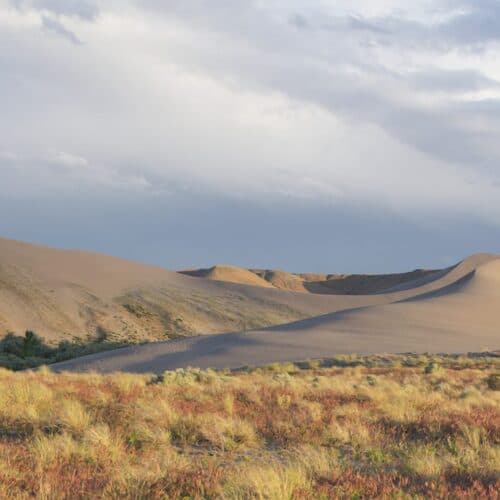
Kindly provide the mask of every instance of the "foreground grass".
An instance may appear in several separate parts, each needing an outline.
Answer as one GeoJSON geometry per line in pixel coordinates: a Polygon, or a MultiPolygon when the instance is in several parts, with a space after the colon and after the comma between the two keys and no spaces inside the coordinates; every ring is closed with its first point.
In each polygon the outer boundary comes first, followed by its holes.
{"type": "Polygon", "coordinates": [[[162,377],[120,374],[105,376],[96,375],[54,374],[45,369],[37,372],[0,371],[0,498],[247,498],[272,499],[297,498],[497,498],[500,487],[500,391],[498,358],[436,358],[410,356],[383,358],[339,358],[324,364],[313,362],[300,365],[275,365],[262,369],[232,373],[192,370],[167,371],[162,377]]]}

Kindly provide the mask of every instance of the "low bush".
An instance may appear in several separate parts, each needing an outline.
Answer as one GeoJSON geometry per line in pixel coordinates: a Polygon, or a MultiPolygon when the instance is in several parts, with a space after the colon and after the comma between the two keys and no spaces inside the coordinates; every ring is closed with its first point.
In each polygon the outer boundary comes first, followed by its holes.
{"type": "Polygon", "coordinates": [[[489,388],[490,389],[496,391],[500,391],[500,373],[493,373],[487,377],[486,382],[489,388]]]}
{"type": "Polygon", "coordinates": [[[122,342],[117,342],[109,341],[106,335],[99,331],[96,339],[87,342],[63,341],[54,346],[48,344],[40,337],[35,333],[31,331],[26,331],[23,337],[11,332],[4,336],[0,341],[0,367],[7,368],[13,370],[21,370],[45,365],[107,350],[115,349],[129,344],[122,342]]]}

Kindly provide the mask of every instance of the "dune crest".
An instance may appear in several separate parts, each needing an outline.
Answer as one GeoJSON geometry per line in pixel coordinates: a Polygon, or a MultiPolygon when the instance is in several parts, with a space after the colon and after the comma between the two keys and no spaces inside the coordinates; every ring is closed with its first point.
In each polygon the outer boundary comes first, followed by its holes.
{"type": "MultiPolygon", "coordinates": [[[[131,261],[90,252],[74,250],[61,250],[0,238],[0,336],[10,331],[20,334],[30,328],[49,341],[78,338],[85,339],[106,333],[110,339],[136,341],[169,339],[186,336],[248,330],[276,325],[345,309],[385,303],[411,296],[416,292],[415,287],[397,294],[346,295],[305,293],[299,286],[278,287],[253,272],[227,266],[219,266],[211,270],[211,275],[220,279],[202,279],[131,261]],[[243,284],[221,281],[221,277],[227,280],[228,274],[234,277],[234,281],[247,281],[243,284]]],[[[290,275],[283,272],[283,276],[275,272],[274,279],[290,275]]]]}
{"type": "Polygon", "coordinates": [[[458,353],[500,349],[500,256],[479,254],[466,259],[437,277],[410,290],[403,290],[384,295],[373,295],[364,297],[391,297],[393,301],[350,308],[270,328],[240,333],[221,334],[128,348],[118,352],[103,353],[55,365],[58,370],[98,370],[104,372],[120,370],[135,372],[161,372],[165,370],[188,366],[224,368],[235,368],[247,365],[260,365],[275,362],[296,361],[354,353],[360,354],[417,352],[458,353]]]}
{"type": "Polygon", "coordinates": [[[272,288],[273,284],[270,283],[256,274],[248,270],[236,266],[226,265],[217,265],[210,268],[204,269],[188,270],[178,271],[182,274],[195,277],[204,278],[217,281],[222,281],[242,284],[272,288]]]}
{"type": "Polygon", "coordinates": [[[266,287],[274,287],[278,289],[297,292],[319,294],[354,295],[363,295],[381,293],[398,286],[403,286],[416,281],[429,279],[439,271],[418,269],[410,272],[387,274],[330,274],[308,273],[293,273],[281,270],[263,269],[246,269],[234,266],[217,265],[211,268],[179,271],[180,273],[200,278],[266,287]]]}

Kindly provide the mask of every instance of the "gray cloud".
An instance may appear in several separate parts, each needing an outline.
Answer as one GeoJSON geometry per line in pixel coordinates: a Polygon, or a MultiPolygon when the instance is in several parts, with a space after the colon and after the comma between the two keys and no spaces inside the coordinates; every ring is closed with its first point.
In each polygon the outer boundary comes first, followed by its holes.
{"type": "Polygon", "coordinates": [[[294,26],[299,29],[308,29],[309,25],[308,21],[305,16],[304,16],[300,14],[295,14],[291,16],[290,17],[290,23],[294,26]]]}
{"type": "Polygon", "coordinates": [[[352,29],[357,30],[364,31],[377,34],[390,34],[390,32],[385,28],[374,23],[372,23],[361,17],[353,16],[348,16],[345,22],[347,25],[348,29],[352,29]]]}
{"type": "Polygon", "coordinates": [[[42,18],[42,26],[45,31],[51,32],[66,39],[75,45],[81,45],[82,43],[80,39],[72,32],[65,27],[62,23],[55,18],[43,15],[42,18]]]}
{"type": "Polygon", "coordinates": [[[397,139],[426,153],[446,161],[466,163],[477,167],[500,162],[500,147],[482,147],[482,141],[489,142],[489,134],[500,134],[500,128],[488,121],[488,112],[481,99],[475,99],[466,105],[446,99],[434,102],[432,108],[422,105],[408,89],[408,84],[418,91],[455,93],[498,87],[498,82],[475,69],[466,68],[453,70],[426,68],[402,73],[398,67],[390,68],[379,54],[371,54],[369,41],[387,51],[388,60],[393,55],[400,57],[407,52],[409,58],[423,50],[437,51],[436,57],[444,51],[479,44],[483,47],[500,37],[500,25],[494,29],[500,19],[500,3],[493,0],[467,1],[438,4],[441,12],[462,10],[449,18],[426,24],[404,16],[369,17],[361,15],[330,16],[317,11],[310,15],[296,13],[287,19],[291,31],[286,30],[251,2],[244,2],[244,15],[234,20],[233,6],[223,3],[203,16],[208,6],[202,1],[180,7],[152,0],[141,2],[209,33],[216,31],[219,37],[231,39],[235,46],[219,42],[216,49],[209,45],[184,54],[179,64],[201,66],[218,77],[224,75],[238,79],[240,86],[267,88],[286,93],[292,98],[317,104],[348,119],[372,122],[382,127],[397,139]],[[243,59],[237,51],[239,45],[248,51],[243,59]],[[481,132],[471,129],[471,120],[480,125],[481,132]],[[293,33],[298,28],[300,39],[293,33]]]}
{"type": "Polygon", "coordinates": [[[486,42],[500,40],[500,2],[497,0],[457,0],[450,5],[455,5],[464,9],[464,13],[445,23],[439,29],[440,34],[457,43],[462,44],[482,44],[486,42]]]}
{"type": "Polygon", "coordinates": [[[500,82],[487,77],[478,71],[468,69],[460,70],[444,70],[436,68],[430,68],[422,71],[417,71],[412,74],[408,75],[409,81],[413,83],[417,89],[422,90],[444,92],[460,92],[475,91],[483,89],[496,89],[500,88],[500,82]]]}
{"type": "Polygon", "coordinates": [[[21,12],[31,9],[40,13],[41,19],[41,25],[43,30],[57,35],[69,41],[74,45],[82,45],[82,42],[78,36],[66,26],[63,18],[73,18],[85,22],[94,22],[99,15],[99,9],[96,4],[88,0],[9,0],[12,7],[21,12]]]}
{"type": "MultiPolygon", "coordinates": [[[[496,19],[498,3],[453,1],[400,3],[396,9],[377,1],[366,10],[366,2],[341,0],[332,8],[322,0],[217,1],[164,2],[159,0],[59,1],[16,1],[17,9],[8,9],[0,15],[0,166],[0,197],[53,200],[77,195],[92,204],[96,197],[113,199],[124,213],[146,213],[150,202],[175,213],[180,198],[199,215],[206,196],[225,207],[212,213],[212,217],[243,203],[281,217],[285,226],[292,229],[295,206],[316,213],[351,215],[376,212],[427,228],[438,212],[444,221],[472,219],[497,226],[500,219],[500,143],[500,74],[494,56],[499,44],[490,26],[496,19]],[[39,35],[39,26],[78,45],[80,31],[86,43],[77,50],[39,35]],[[158,201],[176,199],[163,207],[158,201]]],[[[191,214],[190,231],[182,232],[183,238],[210,225],[210,221],[191,214]]],[[[258,217],[250,217],[244,209],[239,214],[253,234],[259,231],[258,217]]],[[[316,229],[318,235],[330,229],[325,215],[316,229]]],[[[212,263],[223,249],[214,243],[212,263]]],[[[400,244],[395,231],[390,244],[400,244]]],[[[364,243],[360,235],[351,241],[364,243]]]]}
{"type": "Polygon", "coordinates": [[[32,198],[29,203],[20,203],[7,197],[0,197],[0,213],[11,213],[16,207],[16,217],[0,217],[0,235],[66,248],[82,248],[161,265],[171,269],[179,269],[194,266],[206,267],[218,262],[251,267],[282,268],[298,272],[389,272],[406,271],[417,267],[430,268],[447,266],[478,250],[500,250],[497,228],[469,215],[453,218],[443,218],[435,213],[427,225],[376,208],[364,213],[351,207],[316,207],[297,202],[283,209],[212,197],[198,193],[194,196],[180,196],[168,198],[123,199],[110,195],[89,199],[77,191],[64,194],[52,199],[32,198]]]}
{"type": "Polygon", "coordinates": [[[339,16],[317,15],[310,17],[301,13],[296,14],[292,19],[302,19],[302,25],[293,24],[298,27],[347,33],[359,32],[371,35],[371,42],[380,45],[411,46],[444,51],[453,50],[459,47],[482,48],[486,44],[493,41],[500,41],[500,3],[496,0],[443,0],[432,5],[434,9],[429,12],[428,21],[417,20],[405,14],[403,10],[383,16],[368,16],[363,14],[339,16]],[[441,14],[442,20],[431,20],[431,14],[441,14]]]}
{"type": "Polygon", "coordinates": [[[99,16],[99,9],[95,3],[87,0],[10,0],[11,5],[18,9],[32,8],[41,11],[45,11],[55,15],[62,16],[75,17],[87,21],[93,21],[99,16]]]}

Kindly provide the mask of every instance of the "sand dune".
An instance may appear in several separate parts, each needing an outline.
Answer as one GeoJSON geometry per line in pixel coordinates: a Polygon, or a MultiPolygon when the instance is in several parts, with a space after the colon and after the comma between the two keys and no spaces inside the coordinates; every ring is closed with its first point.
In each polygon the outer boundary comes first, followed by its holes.
{"type": "Polygon", "coordinates": [[[195,277],[204,278],[212,280],[221,281],[258,286],[269,288],[273,287],[273,285],[253,272],[239,267],[227,265],[217,265],[207,269],[186,270],[178,271],[182,274],[195,277]]]}
{"type": "Polygon", "coordinates": [[[353,308],[266,329],[242,333],[232,333],[178,340],[128,348],[78,359],[56,365],[59,370],[97,370],[105,372],[120,370],[135,372],[158,372],[184,366],[228,368],[282,361],[322,358],[344,353],[368,354],[372,353],[429,352],[462,352],[500,349],[500,257],[482,254],[467,259],[431,281],[409,290],[403,290],[389,294],[368,297],[392,297],[395,302],[353,308]]]}
{"type": "Polygon", "coordinates": [[[306,292],[308,291],[304,285],[305,281],[303,277],[297,274],[287,272],[279,270],[262,270],[256,269],[251,271],[262,278],[266,282],[279,289],[300,292],[306,292]]]}
{"type": "Polygon", "coordinates": [[[419,269],[405,273],[371,275],[367,274],[329,274],[307,273],[292,273],[280,270],[258,269],[245,269],[233,266],[218,265],[208,269],[199,269],[180,271],[180,273],[200,278],[212,280],[231,282],[267,287],[274,287],[279,289],[297,292],[321,294],[354,295],[363,295],[384,292],[392,287],[404,286],[419,280],[425,280],[436,274],[437,270],[423,270],[419,269]]]}
{"type": "Polygon", "coordinates": [[[256,329],[351,308],[392,302],[419,292],[411,288],[404,293],[371,295],[315,295],[278,289],[250,271],[246,271],[247,280],[252,283],[242,284],[196,278],[156,267],[89,252],[54,249],[0,238],[0,336],[10,330],[21,334],[27,329],[32,329],[45,338],[54,341],[76,337],[85,338],[94,336],[98,332],[106,332],[112,339],[141,340],[159,340],[184,336],[256,329]]]}

